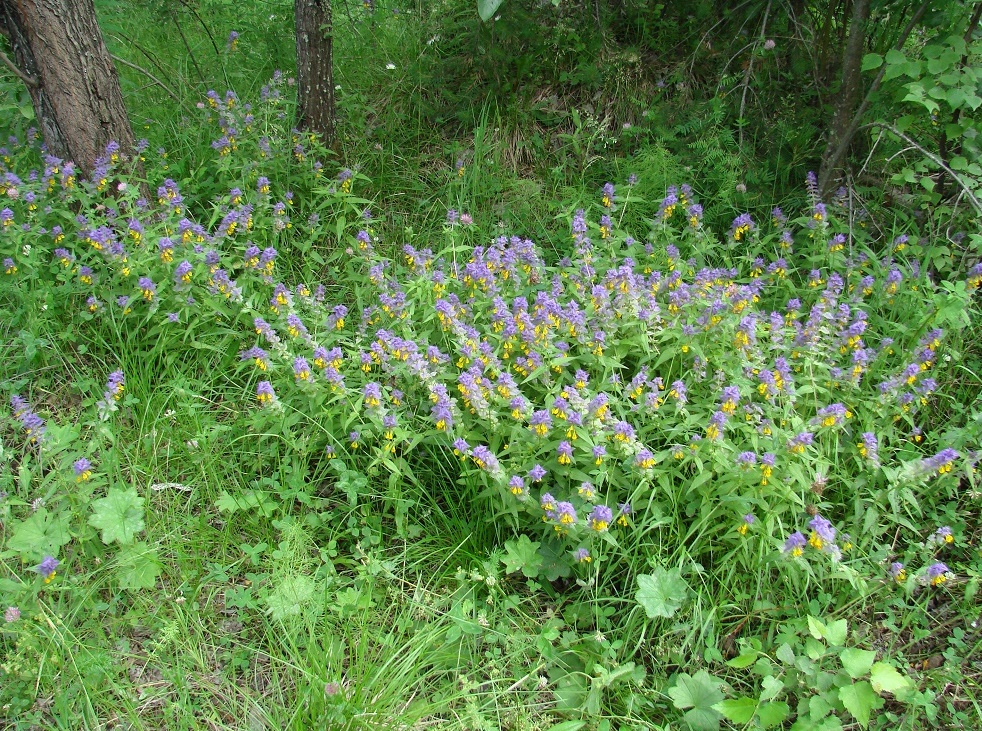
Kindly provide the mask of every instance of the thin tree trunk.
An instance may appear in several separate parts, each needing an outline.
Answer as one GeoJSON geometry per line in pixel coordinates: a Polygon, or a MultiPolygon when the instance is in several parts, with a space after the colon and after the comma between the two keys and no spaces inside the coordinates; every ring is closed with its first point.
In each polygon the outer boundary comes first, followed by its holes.
{"type": "Polygon", "coordinates": [[[319,134],[326,145],[332,144],[334,137],[334,96],[332,42],[332,20],[330,0],[295,0],[295,18],[298,89],[297,128],[319,134]]]}
{"type": "Polygon", "coordinates": [[[849,34],[842,57],[842,78],[827,145],[821,164],[819,178],[819,189],[823,196],[827,194],[833,177],[841,160],[835,160],[837,150],[848,131],[862,91],[861,65],[865,44],[867,26],[870,14],[870,0],[855,0],[849,30],[849,34]]]}
{"type": "Polygon", "coordinates": [[[72,160],[84,175],[91,175],[97,158],[104,154],[107,144],[115,140],[124,152],[133,149],[134,138],[125,109],[116,69],[113,64],[97,23],[93,0],[0,0],[0,22],[9,38],[17,66],[37,83],[28,85],[36,116],[49,153],[66,160],[72,160]]]}
{"type": "MultiPolygon", "coordinates": [[[[824,195],[829,192],[835,174],[844,160],[850,144],[859,129],[863,116],[869,107],[874,94],[878,90],[886,72],[887,65],[883,63],[866,93],[862,102],[856,110],[843,133],[835,137],[830,134],[827,148],[823,157],[822,168],[820,168],[820,189],[824,195]]],[[[901,51],[907,39],[930,5],[932,0],[924,0],[902,30],[893,47],[901,51]]]]}

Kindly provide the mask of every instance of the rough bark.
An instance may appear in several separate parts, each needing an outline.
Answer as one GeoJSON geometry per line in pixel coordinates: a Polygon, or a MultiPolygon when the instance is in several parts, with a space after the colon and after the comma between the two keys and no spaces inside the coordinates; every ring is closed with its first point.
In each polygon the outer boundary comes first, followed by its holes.
{"type": "Polygon", "coordinates": [[[115,140],[125,152],[133,148],[134,138],[125,109],[117,73],[97,23],[93,0],[0,0],[0,22],[9,39],[17,66],[37,83],[28,85],[38,123],[50,154],[73,162],[84,175],[92,174],[96,158],[103,154],[108,143],[115,140]]]}
{"type": "Polygon", "coordinates": [[[823,156],[819,177],[819,188],[823,195],[827,193],[834,175],[841,161],[834,159],[841,141],[847,133],[863,89],[861,73],[861,67],[870,13],[870,0],[855,0],[849,30],[849,35],[844,48],[842,60],[842,78],[826,150],[823,156]]]}
{"type": "Polygon", "coordinates": [[[332,42],[332,21],[330,0],[295,0],[295,33],[296,37],[298,97],[297,118],[297,128],[319,134],[326,145],[332,144],[334,136],[334,96],[332,42]]]}

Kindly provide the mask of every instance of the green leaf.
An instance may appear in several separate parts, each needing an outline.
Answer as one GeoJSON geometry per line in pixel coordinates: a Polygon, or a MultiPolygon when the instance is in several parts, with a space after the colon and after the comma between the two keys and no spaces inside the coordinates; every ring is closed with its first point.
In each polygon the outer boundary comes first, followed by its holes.
{"type": "Polygon", "coordinates": [[[546,731],[578,731],[586,725],[586,721],[580,720],[569,720],[571,721],[566,721],[550,726],[546,731]]]}
{"type": "Polygon", "coordinates": [[[870,669],[875,660],[876,654],[874,651],[862,650],[854,648],[848,648],[841,651],[840,657],[843,667],[850,676],[855,679],[865,675],[870,669]]]}
{"type": "Polygon", "coordinates": [[[127,590],[151,589],[155,587],[157,579],[161,572],[161,566],[156,549],[151,548],[145,542],[139,542],[121,549],[116,558],[120,587],[127,590]]]}
{"type": "Polygon", "coordinates": [[[503,3],[503,0],[478,0],[478,12],[480,17],[483,22],[486,22],[493,17],[495,13],[503,3]]]}
{"type": "Polygon", "coordinates": [[[239,492],[234,496],[223,490],[215,503],[221,513],[232,513],[257,509],[264,516],[270,516],[278,506],[277,501],[270,496],[266,491],[249,489],[243,492],[239,492]]]}
{"type": "Polygon", "coordinates": [[[759,654],[756,650],[751,650],[729,660],[726,664],[730,667],[741,669],[747,667],[755,662],[759,654]]]}
{"type": "Polygon", "coordinates": [[[270,593],[266,600],[270,615],[275,620],[282,621],[302,614],[313,602],[317,588],[315,581],[310,577],[303,575],[296,575],[286,577],[278,582],[275,589],[270,593]]]}
{"type": "Polygon", "coordinates": [[[507,573],[514,573],[520,571],[528,578],[536,578],[542,565],[543,558],[538,552],[540,542],[532,542],[527,536],[523,535],[516,541],[507,541],[505,545],[506,555],[500,559],[506,566],[507,573]]]}
{"type": "Polygon", "coordinates": [[[826,626],[818,619],[809,615],[807,619],[810,634],[816,639],[820,640],[825,638],[826,630],[826,626]]]}
{"type": "Polygon", "coordinates": [[[549,582],[554,581],[561,577],[569,576],[572,572],[569,562],[568,552],[563,545],[556,541],[547,540],[539,547],[538,552],[542,560],[540,572],[549,582]]]}
{"type": "Polygon", "coordinates": [[[95,501],[92,505],[93,513],[89,520],[89,524],[102,531],[102,540],[106,544],[117,542],[123,545],[132,543],[136,534],[144,529],[143,509],[144,499],[139,496],[133,487],[126,489],[110,488],[106,497],[95,501]]]}
{"type": "Polygon", "coordinates": [[[775,654],[778,659],[783,663],[787,665],[793,665],[796,658],[793,650],[789,644],[785,642],[778,649],[775,654]]]}
{"type": "Polygon", "coordinates": [[[7,542],[6,547],[21,554],[27,561],[41,560],[46,556],[56,557],[61,547],[69,542],[70,536],[68,529],[71,514],[65,512],[53,517],[42,507],[24,521],[16,525],[11,536],[7,542]]]}
{"type": "Polygon", "coordinates": [[[959,108],[965,102],[966,94],[964,90],[956,87],[957,88],[952,88],[947,91],[947,100],[952,109],[953,110],[959,108]]]}
{"type": "Polygon", "coordinates": [[[674,686],[667,691],[675,706],[682,711],[688,709],[683,717],[689,726],[697,731],[714,731],[718,729],[721,716],[714,706],[725,699],[720,689],[720,681],[707,673],[704,669],[693,676],[684,673],[679,675],[674,686]]]}
{"type": "Polygon", "coordinates": [[[840,700],[848,711],[853,715],[863,728],[868,726],[871,713],[874,708],[878,708],[883,702],[875,692],[869,682],[865,681],[848,686],[841,687],[838,694],[840,700]]]}
{"type": "Polygon", "coordinates": [[[727,700],[714,704],[713,708],[721,714],[725,718],[732,723],[739,725],[744,725],[750,722],[756,711],[758,704],[756,699],[748,697],[727,700]]]}
{"type": "Polygon", "coordinates": [[[773,701],[766,703],[762,703],[759,708],[757,714],[760,725],[764,728],[768,728],[782,724],[790,713],[790,707],[786,702],[780,701],[773,701]]]}
{"type": "Polygon", "coordinates": [[[902,674],[893,666],[884,662],[876,662],[871,669],[871,687],[878,693],[888,692],[896,696],[900,696],[913,688],[913,683],[908,676],[902,674]]]}
{"type": "Polygon", "coordinates": [[[830,644],[840,646],[845,644],[847,637],[847,629],[848,627],[846,619],[841,619],[832,622],[827,625],[827,629],[825,637],[830,644]]]}
{"type": "Polygon", "coordinates": [[[763,678],[762,684],[763,688],[760,697],[760,702],[771,701],[784,691],[784,683],[773,675],[768,675],[763,678]]]}
{"type": "Polygon", "coordinates": [[[863,57],[862,62],[862,66],[861,68],[863,72],[879,68],[883,63],[884,59],[880,54],[870,53],[863,57]]]}
{"type": "Polygon", "coordinates": [[[885,59],[888,64],[898,64],[906,62],[906,56],[900,51],[896,49],[892,49],[886,53],[885,59]]]}
{"type": "Polygon", "coordinates": [[[657,566],[651,575],[639,575],[637,579],[639,588],[636,594],[636,600],[644,607],[646,614],[649,618],[663,617],[668,618],[672,617],[682,605],[687,596],[689,588],[678,568],[667,570],[657,566]]]}

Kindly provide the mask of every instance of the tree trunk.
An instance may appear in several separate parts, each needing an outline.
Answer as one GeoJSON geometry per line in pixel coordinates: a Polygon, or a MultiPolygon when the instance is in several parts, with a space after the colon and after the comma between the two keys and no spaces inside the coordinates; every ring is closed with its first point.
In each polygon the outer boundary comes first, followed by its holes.
{"type": "Polygon", "coordinates": [[[297,62],[298,102],[296,123],[298,128],[319,134],[326,145],[332,144],[334,136],[334,98],[332,40],[332,22],[330,0],[295,0],[295,27],[297,62]]]}
{"type": "Polygon", "coordinates": [[[65,160],[72,160],[84,176],[91,176],[97,158],[104,155],[108,142],[116,141],[124,152],[133,149],[134,138],[125,109],[117,73],[98,27],[93,0],[0,0],[0,25],[9,38],[16,64],[29,81],[28,86],[37,119],[49,153],[65,160]]]}
{"type": "Polygon", "coordinates": [[[842,78],[834,115],[831,125],[826,149],[822,159],[819,176],[819,189],[823,197],[827,195],[844,158],[847,146],[845,138],[849,134],[854,114],[863,90],[861,71],[861,67],[865,46],[867,27],[870,14],[870,0],[855,0],[849,30],[849,35],[843,52],[842,63],[842,78]]]}

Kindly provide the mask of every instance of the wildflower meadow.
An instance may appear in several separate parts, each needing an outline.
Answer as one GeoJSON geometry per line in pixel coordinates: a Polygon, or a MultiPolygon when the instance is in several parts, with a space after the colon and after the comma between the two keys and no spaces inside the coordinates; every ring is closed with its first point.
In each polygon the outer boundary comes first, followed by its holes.
{"type": "MultiPolygon", "coordinates": [[[[554,187],[507,177],[488,126],[414,164],[429,197],[414,210],[394,187],[401,153],[371,164],[375,143],[346,141],[346,155],[293,126],[293,77],[255,63],[261,48],[240,25],[214,55],[264,79],[191,92],[166,135],[148,123],[132,155],[110,143],[90,176],[48,152],[30,116],[2,110],[7,139],[0,151],[0,611],[0,715],[4,728],[181,729],[335,728],[812,730],[970,728],[980,723],[980,367],[978,328],[982,237],[972,216],[953,242],[930,221],[861,202],[849,185],[823,197],[816,174],[805,170],[789,195],[740,203],[662,152],[595,147],[610,165],[554,187]]],[[[383,113],[343,78],[338,92],[349,134],[366,134],[367,118],[383,113]]],[[[397,40],[408,19],[366,3],[355,27],[397,40]]],[[[376,74],[400,74],[399,57],[380,55],[376,74]]]]}

